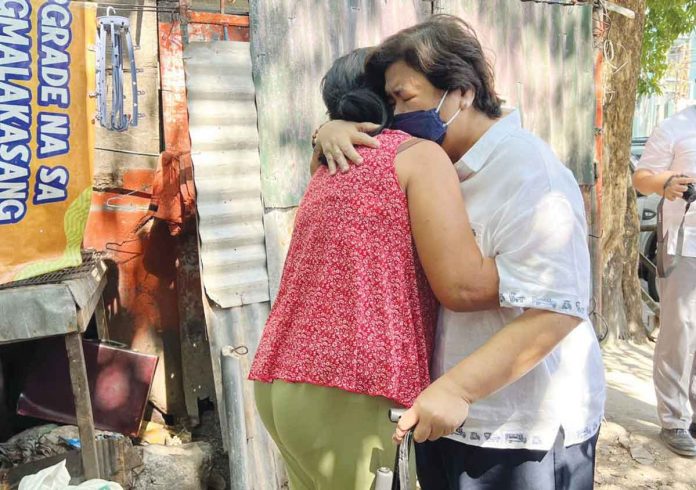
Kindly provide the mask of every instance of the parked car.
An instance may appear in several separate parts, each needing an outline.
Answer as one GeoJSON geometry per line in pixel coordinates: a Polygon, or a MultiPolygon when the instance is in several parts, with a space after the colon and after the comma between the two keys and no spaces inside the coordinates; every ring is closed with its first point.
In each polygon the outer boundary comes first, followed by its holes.
{"type": "MultiPolygon", "coordinates": [[[[654,264],[656,263],[657,234],[655,228],[657,224],[657,208],[661,197],[655,194],[647,196],[637,192],[637,204],[640,223],[642,229],[649,228],[645,231],[641,231],[639,239],[639,252],[654,264]]],[[[646,267],[641,261],[639,268],[639,277],[647,282],[649,295],[656,301],[659,301],[659,295],[657,290],[656,275],[653,268],[646,267]]],[[[640,137],[632,139],[631,148],[631,159],[630,164],[632,174],[633,173],[642,154],[648,137],[640,137]]]]}

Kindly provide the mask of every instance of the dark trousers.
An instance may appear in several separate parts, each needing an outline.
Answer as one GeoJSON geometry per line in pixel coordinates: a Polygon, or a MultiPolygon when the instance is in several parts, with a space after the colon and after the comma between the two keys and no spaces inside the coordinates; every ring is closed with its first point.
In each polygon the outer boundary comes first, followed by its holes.
{"type": "Polygon", "coordinates": [[[590,440],[565,448],[562,429],[550,451],[538,451],[519,449],[501,449],[477,447],[443,438],[436,441],[416,444],[416,463],[419,482],[422,490],[592,490],[594,480],[595,452],[598,436],[597,432],[590,440]]]}

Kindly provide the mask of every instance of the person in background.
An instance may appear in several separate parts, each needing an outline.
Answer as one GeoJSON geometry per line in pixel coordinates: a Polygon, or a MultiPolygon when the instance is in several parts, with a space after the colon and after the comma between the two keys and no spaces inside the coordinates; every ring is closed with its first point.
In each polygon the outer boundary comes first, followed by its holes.
{"type": "MultiPolygon", "coordinates": [[[[330,178],[327,167],[313,164],[314,173],[297,212],[295,226],[278,293],[253,362],[250,379],[254,380],[258,412],[286,462],[291,489],[370,490],[378,467],[393,465],[395,452],[391,439],[394,426],[387,417],[390,406],[409,407],[430,381],[430,366],[438,300],[455,311],[497,304],[497,273],[493,259],[485,259],[477,246],[459,188],[456,172],[444,151],[437,144],[387,129],[374,136],[380,149],[360,148],[356,151],[366,164],[352,172],[330,178]]],[[[368,50],[361,48],[337,60],[323,79],[322,94],[330,117],[353,121],[368,121],[382,128],[391,117],[385,100],[366,86],[364,66],[368,50]]]]}
{"type": "MultiPolygon", "coordinates": [[[[439,316],[432,367],[433,381],[401,418],[394,438],[399,442],[408,429],[414,429],[418,478],[423,490],[496,489],[589,489],[593,487],[595,450],[605,397],[604,371],[599,346],[589,317],[590,265],[583,199],[575,179],[542,140],[522,129],[518,111],[504,113],[495,91],[493,73],[474,31],[460,18],[440,14],[390,37],[369,56],[366,71],[375,88],[385,90],[395,112],[392,127],[441,144],[454,164],[476,239],[485,257],[494,257],[499,277],[499,301],[494,309],[482,304],[476,311],[454,312],[444,303],[439,316]]],[[[347,172],[346,157],[353,159],[352,142],[365,142],[364,125],[333,120],[318,130],[317,141],[330,166],[347,172]]]]}
{"type": "Polygon", "coordinates": [[[696,209],[690,206],[688,200],[696,198],[693,188],[696,174],[696,106],[690,106],[662,122],[650,136],[633,177],[633,184],[638,191],[646,195],[654,193],[663,196],[658,212],[658,289],[660,297],[660,331],[654,353],[653,374],[659,420],[662,428],[660,434],[662,441],[675,453],[690,457],[696,456],[696,385],[696,365],[694,359],[696,348],[696,209]]]}

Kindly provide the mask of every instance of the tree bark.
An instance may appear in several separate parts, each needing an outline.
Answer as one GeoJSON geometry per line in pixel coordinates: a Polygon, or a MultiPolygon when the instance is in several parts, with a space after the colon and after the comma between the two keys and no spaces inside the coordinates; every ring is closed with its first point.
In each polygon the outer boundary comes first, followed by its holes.
{"type": "Polygon", "coordinates": [[[638,273],[638,242],[640,226],[637,212],[635,191],[630,181],[630,149],[637,82],[640,68],[641,46],[646,5],[646,0],[625,0],[617,3],[634,11],[636,15],[633,20],[618,14],[610,13],[611,27],[607,36],[605,53],[612,55],[605,59],[603,78],[605,86],[604,115],[604,154],[603,163],[602,234],[601,242],[603,257],[602,317],[606,324],[601,330],[608,328],[608,341],[631,339],[637,341],[644,341],[646,337],[642,319],[642,306],[638,273]]]}

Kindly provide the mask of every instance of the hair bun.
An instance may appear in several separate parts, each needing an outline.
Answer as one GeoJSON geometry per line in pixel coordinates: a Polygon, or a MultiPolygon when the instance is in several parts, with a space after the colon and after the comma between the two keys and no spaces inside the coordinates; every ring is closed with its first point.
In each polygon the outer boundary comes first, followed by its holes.
{"type": "Polygon", "coordinates": [[[356,88],[341,95],[338,100],[334,111],[331,111],[330,116],[333,119],[340,119],[348,121],[363,122],[373,122],[384,126],[388,120],[388,111],[385,103],[379,95],[367,88],[356,88]]]}

